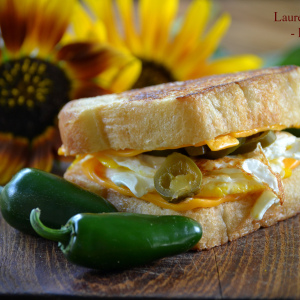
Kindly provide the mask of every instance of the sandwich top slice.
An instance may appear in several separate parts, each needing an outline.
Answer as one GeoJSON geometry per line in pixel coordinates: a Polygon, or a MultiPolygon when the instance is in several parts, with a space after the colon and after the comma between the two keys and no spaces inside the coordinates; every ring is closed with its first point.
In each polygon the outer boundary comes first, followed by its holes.
{"type": "Polygon", "coordinates": [[[300,211],[300,189],[297,185],[300,175],[300,140],[283,129],[300,126],[300,68],[293,66],[287,66],[240,73],[209,77],[183,82],[170,83],[122,93],[72,101],[63,108],[59,115],[59,126],[63,143],[59,153],[63,155],[73,155],[76,159],[64,175],[67,179],[104,196],[121,211],[155,214],[181,214],[194,218],[203,225],[203,236],[196,249],[210,248],[245,235],[263,226],[270,226],[281,220],[291,217],[300,211]]]}

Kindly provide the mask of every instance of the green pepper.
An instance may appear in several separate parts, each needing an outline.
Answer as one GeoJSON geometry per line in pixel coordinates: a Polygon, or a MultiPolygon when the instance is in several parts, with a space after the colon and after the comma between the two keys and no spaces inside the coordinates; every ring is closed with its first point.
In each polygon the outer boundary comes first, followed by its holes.
{"type": "Polygon", "coordinates": [[[189,156],[202,156],[199,158],[210,159],[217,159],[232,154],[233,152],[244,144],[246,140],[246,138],[238,138],[239,144],[235,146],[216,151],[211,151],[207,145],[196,147],[193,146],[187,147],[185,149],[189,156]]]}
{"type": "Polygon", "coordinates": [[[88,213],[75,215],[60,229],[51,229],[42,224],[39,218],[40,214],[40,209],[33,209],[30,215],[31,224],[37,233],[44,238],[59,242],[58,246],[69,261],[75,264],[104,271],[123,269],[145,264],[161,258],[174,255],[188,251],[199,241],[202,236],[202,232],[201,225],[194,220],[187,217],[179,216],[162,216],[146,215],[130,213],[114,213],[94,214],[88,213]]]}
{"type": "Polygon", "coordinates": [[[175,152],[180,153],[184,154],[182,153],[186,152],[184,150],[184,148],[178,148],[176,149],[172,149],[158,150],[154,150],[147,152],[143,153],[145,154],[155,156],[166,157],[170,155],[175,152]]]}
{"type": "Polygon", "coordinates": [[[154,176],[154,182],[155,188],[160,195],[166,200],[173,203],[174,202],[176,203],[192,195],[200,189],[202,178],[202,173],[198,167],[191,158],[188,157],[179,153],[174,152],[173,154],[169,155],[161,166],[156,172],[154,176]]]}
{"type": "Polygon", "coordinates": [[[269,130],[261,133],[258,133],[249,137],[247,137],[245,143],[239,147],[233,152],[230,154],[234,155],[247,153],[255,150],[257,146],[258,143],[261,143],[262,148],[264,148],[272,144],[276,139],[276,135],[273,131],[269,130]]]}
{"type": "Polygon", "coordinates": [[[198,147],[192,146],[186,147],[184,148],[188,155],[191,156],[200,156],[205,154],[206,153],[211,151],[207,145],[203,145],[198,147]]]}
{"type": "Polygon", "coordinates": [[[31,234],[36,234],[30,223],[29,216],[32,209],[38,206],[44,211],[43,218],[43,222],[48,226],[55,228],[59,228],[67,222],[70,217],[82,212],[117,212],[116,208],[110,203],[101,197],[65,180],[65,179],[49,173],[35,169],[25,168],[15,175],[9,183],[5,187],[1,187],[0,202],[0,208],[4,219],[13,227],[23,232],[31,234]]]}
{"type": "Polygon", "coordinates": [[[223,149],[216,151],[209,151],[203,155],[203,158],[210,159],[218,159],[227,156],[231,154],[235,151],[241,147],[242,147],[246,140],[246,138],[238,138],[239,144],[235,146],[223,149]]]}

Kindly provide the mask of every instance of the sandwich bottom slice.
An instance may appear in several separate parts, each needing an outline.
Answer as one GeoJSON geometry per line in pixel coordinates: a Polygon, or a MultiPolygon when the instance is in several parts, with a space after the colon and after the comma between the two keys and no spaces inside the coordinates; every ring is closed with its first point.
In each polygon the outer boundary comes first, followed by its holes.
{"type": "Polygon", "coordinates": [[[275,132],[277,140],[263,149],[259,142],[254,150],[244,154],[232,155],[214,159],[199,159],[195,157],[190,157],[202,172],[202,184],[199,192],[179,203],[170,203],[160,197],[153,186],[153,177],[156,171],[165,161],[166,157],[153,156],[148,152],[126,157],[108,153],[102,153],[79,155],[64,175],[66,179],[102,196],[111,202],[119,211],[159,215],[181,215],[193,218],[201,224],[203,229],[203,237],[196,246],[197,250],[208,249],[242,237],[262,227],[268,227],[293,216],[300,212],[300,192],[299,188],[300,176],[300,140],[289,133],[281,131],[275,132]]]}

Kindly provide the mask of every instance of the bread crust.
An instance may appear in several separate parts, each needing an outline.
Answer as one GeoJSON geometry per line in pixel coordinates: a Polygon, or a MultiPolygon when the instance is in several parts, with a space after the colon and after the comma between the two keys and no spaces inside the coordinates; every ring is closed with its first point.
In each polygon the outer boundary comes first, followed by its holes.
{"type": "Polygon", "coordinates": [[[259,229],[261,227],[268,227],[293,216],[300,212],[300,195],[298,185],[300,181],[300,167],[294,169],[291,177],[283,180],[284,187],[284,191],[286,198],[283,205],[274,205],[267,210],[262,220],[258,221],[251,219],[250,212],[256,200],[253,196],[249,195],[243,199],[235,202],[227,202],[215,207],[194,209],[186,212],[177,212],[173,210],[161,208],[151,203],[132,197],[122,195],[112,189],[105,189],[85,176],[80,161],[70,169],[65,174],[66,179],[104,197],[114,205],[119,211],[158,215],[181,215],[193,218],[201,224],[203,229],[203,236],[199,243],[196,245],[195,250],[200,250],[207,249],[224,244],[239,238],[259,229]]]}
{"type": "Polygon", "coordinates": [[[281,124],[290,127],[299,125],[296,120],[300,120],[300,68],[293,66],[287,66],[225,75],[208,77],[190,81],[169,83],[122,93],[78,100],[70,102],[62,109],[59,115],[59,127],[66,155],[71,155],[96,152],[108,149],[118,150],[122,149],[151,150],[161,148],[173,148],[185,145],[194,145],[200,142],[213,139],[220,135],[268,126],[281,124]]]}

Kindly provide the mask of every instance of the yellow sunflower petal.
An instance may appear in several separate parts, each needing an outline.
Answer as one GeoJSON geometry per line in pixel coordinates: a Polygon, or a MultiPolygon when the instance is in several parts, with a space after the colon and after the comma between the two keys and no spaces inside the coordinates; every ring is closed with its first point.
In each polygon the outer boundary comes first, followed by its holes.
{"type": "Polygon", "coordinates": [[[81,39],[87,36],[93,25],[91,18],[78,1],[75,6],[74,9],[71,20],[72,28],[74,32],[74,34],[77,38],[81,39]]]}
{"type": "Polygon", "coordinates": [[[104,47],[97,43],[85,42],[74,42],[68,44],[64,46],[59,49],[56,55],[58,61],[73,61],[79,60],[79,59],[97,51],[102,47],[104,47]]]}
{"type": "Polygon", "coordinates": [[[91,39],[101,43],[105,43],[107,39],[107,35],[105,27],[101,20],[97,20],[93,25],[87,35],[87,37],[90,41],[91,39]]]}
{"type": "Polygon", "coordinates": [[[160,57],[161,49],[164,49],[166,42],[167,44],[170,29],[172,22],[177,11],[178,4],[178,0],[141,0],[139,7],[139,11],[141,28],[141,35],[143,56],[142,57],[147,60],[154,60],[157,56],[160,57]]]}
{"type": "Polygon", "coordinates": [[[85,41],[90,40],[100,42],[105,42],[107,37],[106,34],[106,30],[104,25],[99,19],[95,22],[92,21],[91,17],[88,13],[79,2],[75,5],[71,20],[73,34],[71,35],[66,31],[62,39],[63,43],[70,42],[76,38],[77,41],[85,41]],[[70,37],[71,36],[71,40],[70,37]]]}
{"type": "Polygon", "coordinates": [[[10,180],[13,175],[26,165],[28,156],[29,143],[27,139],[23,138],[16,138],[11,134],[0,134],[0,162],[1,160],[0,169],[0,185],[4,185],[10,180]]]}
{"type": "MultiPolygon", "coordinates": [[[[262,59],[254,55],[241,55],[239,56],[227,57],[218,59],[213,61],[212,63],[209,63],[206,69],[206,75],[221,74],[242,71],[257,69],[261,67],[263,62],[262,59]]],[[[195,75],[194,79],[198,77],[195,71],[195,75]]]]}
{"type": "Polygon", "coordinates": [[[52,168],[54,155],[53,154],[53,144],[52,142],[55,136],[55,130],[52,126],[46,129],[46,130],[43,134],[33,140],[32,145],[31,153],[31,157],[29,163],[29,167],[43,170],[47,172],[50,172],[52,168]]]}
{"type": "Polygon", "coordinates": [[[112,92],[116,93],[124,91],[130,89],[134,83],[135,83],[139,76],[142,68],[142,64],[140,60],[134,57],[128,57],[128,59],[124,60],[123,64],[121,64],[115,68],[110,68],[106,74],[105,72],[98,77],[99,82],[103,86],[109,88],[112,92]]]}
{"type": "Polygon", "coordinates": [[[62,46],[73,42],[74,40],[74,36],[71,32],[67,31],[66,31],[60,41],[60,45],[62,45],[62,46]]]}
{"type": "MultiPolygon", "coordinates": [[[[0,168],[0,174],[3,174],[3,172],[6,168],[9,163],[10,153],[9,155],[12,146],[13,140],[13,135],[11,134],[6,134],[0,133],[0,142],[1,140],[0,147],[0,157],[1,161],[0,168]]],[[[1,181],[1,177],[0,175],[0,179],[1,181]]]]}
{"type": "Polygon", "coordinates": [[[63,46],[58,53],[58,60],[63,61],[65,65],[65,69],[68,73],[70,77],[79,80],[88,80],[96,77],[98,81],[102,83],[103,88],[115,91],[123,91],[131,86],[138,76],[141,68],[139,60],[133,56],[124,53],[111,48],[102,46],[103,45],[88,43],[74,43],[63,46]]]}
{"type": "Polygon", "coordinates": [[[73,43],[74,41],[75,40],[79,42],[94,42],[106,44],[106,39],[107,39],[105,26],[104,25],[100,20],[98,20],[89,28],[91,29],[85,32],[81,32],[79,36],[73,34],[68,31],[67,30],[60,41],[60,46],[66,45],[70,43],[73,43]]]}
{"type": "Polygon", "coordinates": [[[36,36],[38,31],[37,30],[39,16],[39,12],[43,10],[42,1],[27,0],[25,1],[31,2],[30,7],[30,14],[28,14],[27,22],[26,27],[27,25],[26,31],[26,35],[22,49],[23,53],[30,54],[35,48],[36,50],[39,45],[38,40],[36,36]]]}
{"type": "Polygon", "coordinates": [[[73,99],[88,98],[111,93],[112,92],[101,87],[97,84],[95,82],[89,81],[79,80],[81,81],[74,81],[73,84],[72,93],[71,98],[73,99]]]}
{"type": "Polygon", "coordinates": [[[72,13],[76,0],[64,0],[63,6],[60,0],[53,0],[49,1],[45,0],[40,0],[35,2],[36,6],[35,10],[36,12],[35,16],[32,21],[30,27],[31,29],[27,36],[25,45],[26,50],[31,49],[39,49],[39,55],[44,56],[48,55],[55,46],[61,39],[69,24],[72,13]]]}
{"type": "Polygon", "coordinates": [[[113,4],[111,0],[84,0],[84,1],[91,10],[93,14],[94,14],[104,23],[107,33],[107,39],[108,43],[117,48],[124,50],[126,50],[126,47],[118,31],[116,26],[114,13],[113,8],[113,4]]]}
{"type": "Polygon", "coordinates": [[[227,30],[231,22],[231,18],[229,14],[226,13],[222,15],[202,41],[201,40],[191,53],[186,57],[181,57],[181,60],[178,61],[176,65],[176,78],[178,75],[180,79],[185,80],[190,79],[190,73],[193,73],[195,66],[201,66],[214,52],[218,46],[221,39],[227,30]]]}
{"type": "Polygon", "coordinates": [[[22,1],[22,5],[20,5],[20,2],[16,0],[2,0],[0,3],[0,23],[2,35],[6,47],[12,56],[16,56],[16,55],[20,50],[22,46],[26,36],[27,22],[32,15],[30,9],[33,3],[33,1],[28,0],[22,1]]]}
{"type": "Polygon", "coordinates": [[[136,32],[135,26],[134,23],[134,5],[132,0],[117,0],[117,4],[119,9],[120,14],[123,24],[124,31],[125,37],[125,41],[126,45],[134,55],[139,55],[141,52],[141,45],[139,37],[136,32]]]}
{"type": "Polygon", "coordinates": [[[154,47],[153,51],[154,55],[153,57],[159,62],[165,62],[165,59],[166,55],[165,51],[170,40],[171,34],[170,34],[173,24],[178,8],[178,1],[177,1],[172,0],[168,2],[166,1],[162,2],[164,3],[164,11],[159,15],[161,16],[158,29],[154,47]]]}
{"type": "Polygon", "coordinates": [[[166,64],[171,66],[179,61],[181,56],[187,55],[198,43],[208,21],[211,7],[211,1],[207,0],[194,0],[190,5],[185,15],[181,28],[178,33],[175,37],[173,42],[169,46],[166,50],[165,54],[166,64]]]}
{"type": "Polygon", "coordinates": [[[222,38],[226,32],[229,27],[231,22],[231,18],[229,14],[228,13],[224,13],[214,25],[213,27],[206,36],[203,41],[201,46],[202,48],[201,59],[198,60],[206,59],[212,55],[215,51],[219,45],[222,38]]]}
{"type": "Polygon", "coordinates": [[[64,63],[64,71],[68,74],[70,78],[75,79],[82,79],[80,80],[90,79],[97,75],[101,72],[106,69],[107,63],[108,51],[102,50],[103,46],[95,43],[83,42],[79,42],[75,43],[70,43],[62,47],[57,53],[56,59],[64,63]]]}

